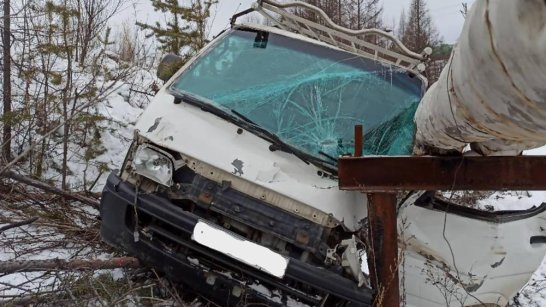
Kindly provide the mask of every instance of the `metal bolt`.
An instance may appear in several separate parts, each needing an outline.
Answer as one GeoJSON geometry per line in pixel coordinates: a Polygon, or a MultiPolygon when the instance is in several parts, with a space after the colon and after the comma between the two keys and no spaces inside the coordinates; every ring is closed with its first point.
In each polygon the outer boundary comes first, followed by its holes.
{"type": "Polygon", "coordinates": [[[206,282],[207,284],[211,285],[211,286],[215,284],[216,278],[214,275],[209,275],[208,277],[207,275],[206,282]]]}
{"type": "Polygon", "coordinates": [[[232,295],[236,297],[240,297],[242,293],[242,288],[238,286],[234,286],[232,290],[232,295]]]}

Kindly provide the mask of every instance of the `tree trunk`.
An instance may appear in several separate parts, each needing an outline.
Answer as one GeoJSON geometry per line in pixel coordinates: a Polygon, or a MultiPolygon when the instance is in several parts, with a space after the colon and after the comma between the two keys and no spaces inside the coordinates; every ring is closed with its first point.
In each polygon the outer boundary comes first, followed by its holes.
{"type": "Polygon", "coordinates": [[[11,161],[11,139],[12,135],[11,104],[11,37],[10,23],[11,21],[10,14],[10,0],[4,0],[3,9],[4,9],[3,40],[3,113],[4,117],[3,128],[3,143],[2,154],[5,161],[11,161]]]}
{"type": "Polygon", "coordinates": [[[338,0],[338,24],[342,26],[343,26],[342,21],[342,1],[340,0],[338,0]]]}
{"type": "Polygon", "coordinates": [[[24,221],[18,222],[17,222],[0,227],[0,234],[5,231],[15,228],[31,224],[37,220],[38,220],[38,217],[35,217],[24,221]]]}
{"type": "Polygon", "coordinates": [[[356,29],[360,30],[360,29],[364,28],[362,26],[362,20],[361,22],[363,12],[361,7],[362,3],[360,0],[357,3],[357,25],[356,29]]]}
{"type": "Polygon", "coordinates": [[[28,185],[38,188],[47,192],[56,194],[62,196],[67,199],[78,201],[91,206],[95,208],[99,208],[99,203],[97,200],[77,194],[77,193],[68,192],[38,180],[33,179],[10,171],[4,171],[6,172],[0,173],[0,177],[6,177],[28,185]]]}
{"type": "MultiPolygon", "coordinates": [[[[68,35],[69,29],[68,21],[63,19],[63,35],[64,45],[66,53],[67,58],[66,85],[63,91],[62,108],[64,125],[63,128],[63,142],[62,165],[62,190],[68,190],[67,180],[68,172],[68,145],[70,129],[70,124],[68,121],[68,105],[70,101],[70,97],[72,93],[72,74],[73,56],[68,35]]],[[[65,0],[65,7],[67,4],[65,0]]]]}

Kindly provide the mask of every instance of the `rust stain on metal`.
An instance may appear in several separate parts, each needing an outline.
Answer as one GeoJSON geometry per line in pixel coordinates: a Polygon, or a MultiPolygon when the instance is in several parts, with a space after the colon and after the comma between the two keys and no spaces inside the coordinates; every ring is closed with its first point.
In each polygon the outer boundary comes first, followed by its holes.
{"type": "Polygon", "coordinates": [[[307,232],[302,230],[298,230],[296,234],[296,241],[301,244],[308,244],[310,239],[309,236],[307,232]]]}
{"type": "Polygon", "coordinates": [[[373,193],[368,195],[369,242],[371,242],[371,246],[368,265],[371,273],[371,280],[373,287],[376,291],[374,299],[374,306],[398,307],[400,298],[399,289],[398,264],[398,243],[396,207],[397,202],[395,194],[389,193],[373,193]]]}
{"type": "Polygon", "coordinates": [[[211,204],[213,200],[213,196],[210,193],[204,192],[200,194],[198,198],[200,202],[207,204],[211,204]]]}

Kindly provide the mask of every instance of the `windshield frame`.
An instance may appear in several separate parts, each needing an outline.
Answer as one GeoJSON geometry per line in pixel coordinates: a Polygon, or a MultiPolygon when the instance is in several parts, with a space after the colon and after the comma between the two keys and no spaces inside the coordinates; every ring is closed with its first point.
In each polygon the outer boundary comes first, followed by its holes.
{"type": "MultiPolygon", "coordinates": [[[[289,38],[299,40],[303,42],[349,54],[370,60],[383,63],[382,61],[351,52],[299,34],[291,33],[285,33],[286,31],[280,29],[267,26],[257,25],[235,25],[231,28],[223,31],[211,42],[192,58],[174,75],[166,86],[167,92],[187,103],[197,107],[206,112],[212,113],[215,115],[240,127],[273,144],[280,142],[282,146],[290,150],[281,150],[292,154],[298,157],[307,164],[311,163],[320,168],[334,175],[337,175],[337,158],[326,155],[320,154],[323,158],[317,156],[306,152],[294,146],[283,141],[277,137],[277,140],[272,140],[270,136],[264,135],[264,131],[273,135],[275,134],[260,126],[252,122],[240,117],[237,113],[229,112],[218,107],[211,103],[208,98],[175,88],[176,82],[204,57],[208,55],[225,37],[236,31],[244,31],[255,32],[264,31],[289,38]],[[190,96],[192,101],[182,98],[184,96],[190,96]],[[215,111],[211,112],[210,109],[215,109],[215,111]],[[202,107],[206,105],[206,109],[202,107]]],[[[405,72],[414,76],[420,81],[421,87],[421,99],[426,89],[426,79],[420,75],[415,75],[407,69],[401,66],[389,64],[405,72]]]]}

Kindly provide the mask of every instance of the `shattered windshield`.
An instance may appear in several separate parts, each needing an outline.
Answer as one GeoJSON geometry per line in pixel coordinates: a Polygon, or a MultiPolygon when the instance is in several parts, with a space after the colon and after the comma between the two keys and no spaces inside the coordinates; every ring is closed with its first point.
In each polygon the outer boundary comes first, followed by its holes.
{"type": "Polygon", "coordinates": [[[244,30],[232,30],[176,80],[173,86],[174,90],[191,94],[229,113],[233,110],[265,129],[275,134],[284,142],[306,153],[323,160],[329,156],[334,158],[354,151],[354,125],[362,124],[365,131],[363,153],[370,155],[402,155],[411,154],[415,129],[413,118],[422,94],[422,84],[418,78],[412,78],[403,70],[331,48],[267,32],[244,30]]]}

